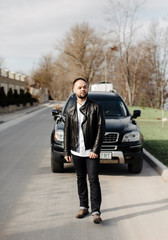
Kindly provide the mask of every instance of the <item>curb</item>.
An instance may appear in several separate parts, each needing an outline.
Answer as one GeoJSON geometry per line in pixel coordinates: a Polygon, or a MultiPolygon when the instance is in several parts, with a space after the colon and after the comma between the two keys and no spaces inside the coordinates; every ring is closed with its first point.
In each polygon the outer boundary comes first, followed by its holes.
{"type": "Polygon", "coordinates": [[[165,181],[168,181],[168,168],[156,158],[147,151],[148,150],[143,149],[143,155],[145,159],[161,176],[165,181]]]}

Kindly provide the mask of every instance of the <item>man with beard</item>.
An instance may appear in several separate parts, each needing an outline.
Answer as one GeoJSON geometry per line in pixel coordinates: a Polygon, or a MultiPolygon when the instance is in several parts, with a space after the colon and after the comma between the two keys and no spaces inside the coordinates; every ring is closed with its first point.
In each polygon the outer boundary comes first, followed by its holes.
{"type": "Polygon", "coordinates": [[[67,162],[71,162],[73,160],[77,176],[77,180],[78,192],[80,203],[80,208],[77,214],[76,213],[76,218],[82,218],[89,214],[87,179],[87,173],[90,185],[90,190],[91,210],[93,218],[93,223],[100,223],[102,220],[100,216],[101,195],[101,191],[98,174],[99,170],[99,166],[100,158],[99,159],[101,144],[102,144],[105,130],[105,124],[104,115],[101,106],[96,103],[88,98],[88,90],[87,81],[82,78],[76,78],[73,83],[73,90],[76,95],[77,99],[76,103],[67,111],[65,122],[64,135],[64,148],[65,158],[67,162]]]}

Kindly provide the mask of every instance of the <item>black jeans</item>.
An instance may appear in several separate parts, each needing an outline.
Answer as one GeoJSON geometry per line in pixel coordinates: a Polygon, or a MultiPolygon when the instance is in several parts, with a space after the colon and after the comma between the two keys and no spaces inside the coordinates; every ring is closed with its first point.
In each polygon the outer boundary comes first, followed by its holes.
{"type": "Polygon", "coordinates": [[[87,179],[86,177],[88,173],[88,177],[90,185],[90,191],[91,209],[92,213],[95,212],[99,212],[100,214],[101,196],[101,191],[98,174],[99,172],[99,165],[100,161],[99,158],[95,159],[92,159],[88,157],[81,157],[73,155],[72,156],[72,157],[77,176],[78,195],[79,195],[80,202],[80,206],[82,207],[89,208],[88,201],[88,194],[87,179]]]}

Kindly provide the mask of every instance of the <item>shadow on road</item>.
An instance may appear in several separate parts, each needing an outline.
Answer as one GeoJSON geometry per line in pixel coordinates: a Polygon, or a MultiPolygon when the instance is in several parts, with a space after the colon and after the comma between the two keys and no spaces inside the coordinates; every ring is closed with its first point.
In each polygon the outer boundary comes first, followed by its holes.
{"type": "Polygon", "coordinates": [[[112,225],[112,223],[118,222],[118,221],[130,219],[135,217],[144,215],[151,214],[163,211],[166,211],[168,208],[168,199],[164,199],[162,200],[151,202],[147,202],[135,204],[127,205],[114,208],[113,208],[102,210],[102,213],[108,212],[112,212],[124,209],[147,206],[156,205],[165,204],[162,206],[160,206],[156,208],[149,209],[142,211],[137,212],[137,211],[133,213],[128,214],[117,217],[110,218],[103,221],[103,225],[112,225]]]}
{"type": "MultiPolygon", "coordinates": [[[[100,164],[100,170],[99,175],[120,176],[124,176],[133,177],[135,176],[140,177],[147,176],[149,177],[158,176],[158,173],[145,161],[144,160],[143,168],[140,174],[137,174],[129,173],[128,169],[127,164],[100,164]]],[[[65,163],[64,166],[64,171],[61,173],[64,174],[75,173],[75,171],[73,163],[65,163]]],[[[37,170],[36,174],[47,174],[50,172],[52,172],[49,164],[48,166],[42,167],[37,170]]],[[[57,174],[56,172],[55,174],[57,174]]]]}
{"type": "MultiPolygon", "coordinates": [[[[129,173],[128,169],[127,164],[100,164],[100,170],[99,174],[102,175],[120,176],[126,176],[131,177],[138,176],[140,177],[147,176],[149,177],[158,176],[158,173],[152,168],[151,167],[146,161],[144,161],[143,168],[140,174],[135,174],[129,173]]],[[[74,168],[73,163],[68,163],[64,164],[64,174],[67,173],[75,173],[75,169],[74,168]]]]}

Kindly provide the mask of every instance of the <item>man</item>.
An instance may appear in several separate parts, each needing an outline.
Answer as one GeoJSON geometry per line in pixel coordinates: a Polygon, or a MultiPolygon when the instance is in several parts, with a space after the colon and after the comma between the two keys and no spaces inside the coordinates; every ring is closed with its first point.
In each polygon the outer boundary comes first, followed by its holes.
{"type": "Polygon", "coordinates": [[[98,174],[100,161],[99,157],[101,145],[103,140],[105,129],[105,122],[103,112],[100,105],[88,98],[88,89],[87,82],[84,78],[79,78],[74,80],[73,85],[73,90],[76,95],[77,99],[76,103],[67,111],[65,122],[64,137],[64,148],[66,162],[70,162],[73,158],[74,166],[76,171],[77,177],[78,192],[80,203],[80,208],[75,218],[82,218],[89,214],[88,207],[88,192],[86,175],[88,175],[90,186],[91,209],[94,223],[100,223],[102,220],[100,216],[101,195],[101,191],[98,174]]]}

